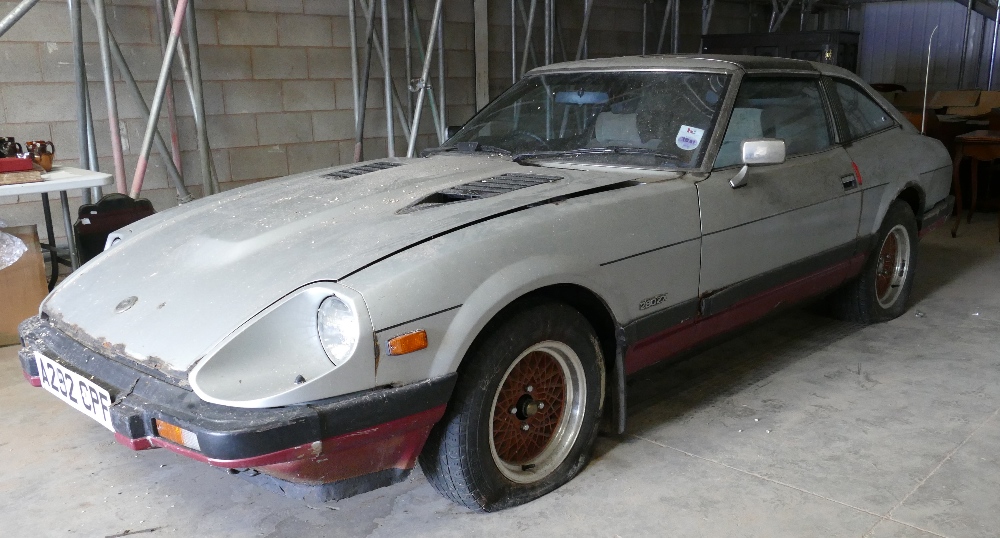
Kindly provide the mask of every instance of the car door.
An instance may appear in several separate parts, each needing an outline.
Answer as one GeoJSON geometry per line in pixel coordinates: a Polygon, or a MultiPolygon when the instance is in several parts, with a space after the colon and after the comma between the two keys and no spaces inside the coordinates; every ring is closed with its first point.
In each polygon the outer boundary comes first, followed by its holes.
{"type": "MultiPolygon", "coordinates": [[[[899,189],[906,183],[917,184],[924,191],[925,197],[923,210],[929,210],[933,204],[947,196],[951,178],[950,162],[940,159],[941,152],[936,141],[902,128],[884,108],[860,85],[848,79],[835,77],[828,83],[829,93],[840,106],[846,150],[857,167],[862,179],[863,203],[859,235],[863,237],[876,235],[883,215],[896,192],[885,192],[891,188],[899,189]]],[[[918,223],[923,215],[917,214],[918,223]]]]}
{"type": "MultiPolygon", "coordinates": [[[[819,77],[764,77],[746,76],[741,83],[723,142],[710,176],[698,184],[703,239],[700,287],[702,315],[708,316],[782,288],[791,282],[818,276],[822,283],[795,287],[796,293],[816,293],[815,285],[831,287],[829,269],[853,257],[862,202],[849,155],[838,142],[829,102],[819,77]],[[733,188],[729,182],[742,167],[739,147],[743,139],[776,138],[786,141],[786,160],[781,164],[750,166],[745,187],[733,188]]],[[[777,299],[778,303],[796,298],[791,296],[777,299]]]]}

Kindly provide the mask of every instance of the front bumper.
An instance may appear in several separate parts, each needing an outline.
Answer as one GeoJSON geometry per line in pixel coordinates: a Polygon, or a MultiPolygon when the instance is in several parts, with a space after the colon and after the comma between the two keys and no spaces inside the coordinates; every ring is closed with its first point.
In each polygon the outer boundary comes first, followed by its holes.
{"type": "Polygon", "coordinates": [[[20,328],[24,348],[18,353],[25,376],[33,385],[40,386],[34,352],[41,353],[108,390],[112,397],[111,415],[117,441],[135,450],[163,447],[215,466],[231,468],[255,468],[280,479],[298,483],[323,484],[392,469],[411,469],[431,427],[442,415],[455,383],[455,374],[403,386],[379,388],[300,405],[261,409],[233,408],[203,401],[180,381],[154,372],[140,371],[139,366],[121,357],[99,353],[76,341],[47,320],[36,317],[23,322],[20,328]],[[200,451],[177,445],[157,435],[154,418],[170,423],[196,434],[200,451]]]}

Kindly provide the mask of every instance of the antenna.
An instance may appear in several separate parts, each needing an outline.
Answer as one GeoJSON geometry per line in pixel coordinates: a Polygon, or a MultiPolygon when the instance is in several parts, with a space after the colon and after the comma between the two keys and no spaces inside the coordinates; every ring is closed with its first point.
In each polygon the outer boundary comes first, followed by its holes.
{"type": "Polygon", "coordinates": [[[922,113],[921,120],[921,134],[925,134],[925,129],[927,105],[927,99],[929,80],[929,76],[931,56],[931,50],[934,34],[938,28],[937,24],[932,31],[928,43],[928,52],[925,78],[925,82],[922,113]]]}

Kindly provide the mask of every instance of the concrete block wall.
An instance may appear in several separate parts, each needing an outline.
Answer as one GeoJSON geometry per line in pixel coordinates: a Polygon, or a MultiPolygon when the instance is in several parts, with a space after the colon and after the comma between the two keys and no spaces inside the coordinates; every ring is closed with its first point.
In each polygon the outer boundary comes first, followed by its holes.
{"type": "MultiPolygon", "coordinates": [[[[223,189],[257,181],[353,161],[354,137],[347,4],[344,0],[196,0],[207,121],[214,164],[223,189]]],[[[57,164],[79,166],[73,61],[67,4],[61,0],[42,0],[0,40],[0,135],[16,137],[20,141],[43,139],[55,141],[57,164]]],[[[152,0],[107,0],[110,31],[118,40],[148,104],[151,99],[160,64],[161,55],[152,0]]],[[[84,0],[85,53],[101,170],[113,171],[111,149],[95,21],[84,0]]],[[[193,115],[179,71],[174,87],[185,182],[194,195],[199,197],[201,180],[193,115]]],[[[131,180],[146,124],[122,79],[115,71],[127,179],[131,180]]],[[[381,78],[373,77],[369,87],[366,157],[385,155],[385,125],[381,78]]],[[[176,204],[176,194],[155,150],[142,192],[159,210],[176,204]]],[[[0,197],[0,220],[16,224],[42,224],[39,196],[0,197]]],[[[437,143],[430,122],[424,121],[420,146],[437,143]]],[[[57,238],[64,236],[58,208],[53,206],[57,238]]],[[[81,192],[70,192],[73,215],[81,201],[81,192]]],[[[17,2],[0,2],[0,14],[7,14],[17,2]]],[[[397,155],[406,149],[401,135],[397,140],[397,155]]],[[[165,115],[161,116],[160,133],[167,135],[165,115]]],[[[401,57],[402,39],[392,52],[401,57]]],[[[380,64],[376,62],[372,73],[380,75],[380,64]]]]}
{"type": "MultiPolygon", "coordinates": [[[[196,5],[207,119],[213,162],[223,189],[300,172],[353,161],[354,139],[347,0],[191,0],[196,5]]],[[[0,40],[0,134],[20,140],[54,140],[58,164],[79,166],[73,61],[67,4],[64,0],[42,0],[0,40]]],[[[475,113],[473,0],[446,0],[444,10],[446,116],[449,124],[460,125],[475,113]]],[[[153,0],[106,0],[111,32],[120,43],[147,102],[151,101],[161,57],[153,0]]],[[[596,1],[589,48],[591,57],[639,53],[641,45],[641,2],[596,1]]],[[[85,53],[101,170],[112,171],[111,148],[95,20],[84,0],[85,53]]],[[[491,94],[495,96],[510,84],[510,3],[506,0],[491,0],[491,94]]],[[[185,182],[196,197],[200,195],[201,181],[194,122],[180,71],[173,86],[178,119],[185,182]]],[[[386,120],[380,60],[374,59],[367,103],[365,158],[386,156],[386,120]]],[[[146,124],[116,69],[116,85],[127,179],[131,181],[146,124]]],[[[390,0],[390,52],[396,92],[406,99],[401,1],[390,0]]],[[[176,204],[176,194],[154,149],[142,194],[161,210],[176,204]]],[[[0,198],[0,219],[12,225],[42,223],[42,212],[38,195],[0,198]]],[[[565,45],[571,56],[575,50],[581,16],[575,3],[560,2],[565,45]]],[[[417,149],[438,144],[427,104],[417,149]]],[[[433,1],[415,2],[424,36],[429,30],[433,1]]],[[[396,122],[396,155],[405,154],[406,143],[396,122]]],[[[57,203],[53,204],[56,236],[64,236],[57,203]]],[[[81,200],[80,191],[69,193],[73,216],[81,200]]],[[[15,7],[16,1],[0,1],[0,17],[15,7]]],[[[419,75],[421,52],[413,51],[414,76],[419,75]]],[[[541,55],[541,31],[534,44],[541,55]]],[[[359,33],[365,26],[359,6],[359,33]]],[[[431,70],[435,92],[437,64],[431,70]]],[[[166,120],[161,118],[160,132],[166,134],[166,120]]],[[[541,24],[541,10],[535,22],[541,24]]]]}

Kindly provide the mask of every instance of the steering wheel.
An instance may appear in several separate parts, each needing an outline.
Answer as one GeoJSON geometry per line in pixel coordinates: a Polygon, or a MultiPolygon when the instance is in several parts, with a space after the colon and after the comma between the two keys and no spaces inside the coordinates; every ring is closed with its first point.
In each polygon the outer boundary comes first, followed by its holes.
{"type": "Polygon", "coordinates": [[[538,143],[541,147],[541,149],[549,149],[549,143],[538,135],[529,131],[518,129],[509,132],[507,136],[511,138],[517,138],[517,137],[529,139],[538,143]]]}

